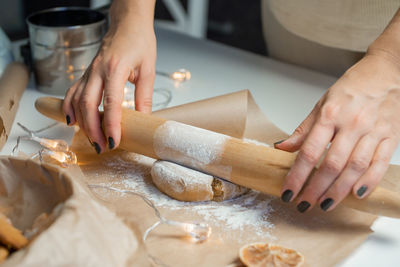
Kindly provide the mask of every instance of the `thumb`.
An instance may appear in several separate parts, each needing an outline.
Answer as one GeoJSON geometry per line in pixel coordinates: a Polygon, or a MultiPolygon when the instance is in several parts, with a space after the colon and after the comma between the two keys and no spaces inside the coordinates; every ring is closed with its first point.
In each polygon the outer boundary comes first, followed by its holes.
{"type": "Polygon", "coordinates": [[[314,124],[315,123],[319,108],[315,106],[311,113],[307,116],[307,118],[303,121],[287,139],[276,143],[274,145],[275,148],[283,150],[290,152],[294,152],[298,150],[299,150],[307,136],[314,124]]]}

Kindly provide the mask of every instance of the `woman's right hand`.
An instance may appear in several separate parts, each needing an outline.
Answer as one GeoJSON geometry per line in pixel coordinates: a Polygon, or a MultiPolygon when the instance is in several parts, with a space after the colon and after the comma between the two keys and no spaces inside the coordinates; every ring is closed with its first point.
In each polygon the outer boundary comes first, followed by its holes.
{"type": "MultiPolygon", "coordinates": [[[[129,81],[135,84],[135,109],[142,112],[151,113],[152,107],[152,101],[153,85],[155,74],[156,48],[156,40],[153,27],[153,13],[144,15],[129,11],[133,4],[126,0],[114,1],[111,10],[111,21],[109,30],[104,38],[98,53],[82,77],[70,87],[65,96],[63,108],[68,126],[77,123],[86,134],[98,153],[105,151],[107,143],[110,150],[119,145],[121,136],[121,114],[125,83],[129,81]],[[98,107],[103,99],[104,110],[104,131],[103,133],[98,107]]],[[[154,9],[154,5],[149,7],[147,13],[154,9]]]]}

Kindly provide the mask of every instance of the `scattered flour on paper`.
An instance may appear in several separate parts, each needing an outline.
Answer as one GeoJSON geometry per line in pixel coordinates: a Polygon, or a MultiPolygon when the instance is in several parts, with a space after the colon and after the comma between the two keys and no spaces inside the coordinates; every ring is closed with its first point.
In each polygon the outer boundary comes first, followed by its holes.
{"type": "MultiPolygon", "coordinates": [[[[183,202],[175,200],[160,192],[151,181],[150,168],[154,160],[147,157],[132,153],[125,153],[111,157],[106,160],[105,164],[108,168],[109,172],[101,174],[103,178],[106,174],[109,178],[109,183],[103,183],[103,185],[114,186],[126,190],[130,190],[143,195],[149,199],[158,207],[167,208],[171,210],[178,210],[189,213],[195,213],[201,216],[207,222],[222,229],[226,229],[225,234],[229,234],[229,229],[241,231],[238,239],[247,238],[246,231],[252,231],[258,238],[274,240],[276,238],[270,233],[275,226],[270,222],[271,216],[274,211],[270,203],[273,199],[255,191],[251,191],[235,199],[221,202],[208,201],[206,202],[183,202]]],[[[88,175],[96,176],[96,169],[88,175]]],[[[107,194],[105,190],[101,194],[107,194]]]]}

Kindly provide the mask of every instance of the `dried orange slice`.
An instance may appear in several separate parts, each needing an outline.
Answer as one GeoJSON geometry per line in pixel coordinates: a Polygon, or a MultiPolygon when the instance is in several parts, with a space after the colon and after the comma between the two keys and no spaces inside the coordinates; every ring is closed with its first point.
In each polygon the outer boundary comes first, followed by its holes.
{"type": "Polygon", "coordinates": [[[243,246],[240,250],[240,259],[242,263],[249,267],[298,267],[303,266],[304,262],[304,256],[295,250],[287,248],[277,245],[266,243],[254,243],[243,246]]]}

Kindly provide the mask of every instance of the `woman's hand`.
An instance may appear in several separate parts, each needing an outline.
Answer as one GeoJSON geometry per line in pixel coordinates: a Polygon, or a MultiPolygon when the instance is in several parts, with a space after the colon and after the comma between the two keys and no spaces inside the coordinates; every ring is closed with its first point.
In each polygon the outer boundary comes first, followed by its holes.
{"type": "Polygon", "coordinates": [[[82,130],[86,133],[98,154],[106,150],[106,143],[111,150],[119,145],[121,134],[121,114],[125,83],[129,81],[135,84],[135,109],[142,112],[151,113],[152,107],[152,101],[153,85],[155,74],[156,48],[156,41],[153,26],[152,17],[154,6],[147,6],[139,1],[136,10],[147,8],[147,15],[136,14],[129,9],[137,3],[123,0],[114,2],[111,11],[111,21],[110,28],[103,40],[100,50],[85,73],[67,92],[64,100],[63,109],[68,124],[72,125],[77,122],[82,130]],[[104,107],[104,134],[101,127],[100,115],[98,109],[102,99],[104,107]]]}
{"type": "Polygon", "coordinates": [[[363,198],[373,191],[382,178],[388,167],[390,159],[400,140],[400,60],[392,54],[380,49],[371,49],[364,58],[347,71],[328,91],[321,99],[310,114],[301,124],[288,139],[274,146],[280,149],[293,152],[299,150],[296,160],[286,178],[282,191],[282,200],[288,202],[297,197],[298,211],[303,212],[310,209],[316,204],[326,211],[331,210],[351,192],[358,198],[363,198]],[[309,175],[324,153],[330,143],[327,152],[317,171],[308,179],[309,175]]]}

